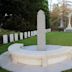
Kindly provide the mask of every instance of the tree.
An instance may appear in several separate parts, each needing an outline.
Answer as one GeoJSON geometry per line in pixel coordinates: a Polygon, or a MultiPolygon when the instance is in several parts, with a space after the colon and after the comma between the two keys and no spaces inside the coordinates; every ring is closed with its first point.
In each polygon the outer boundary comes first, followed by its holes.
{"type": "Polygon", "coordinates": [[[54,4],[53,7],[53,9],[51,13],[51,26],[52,30],[57,30],[57,29],[59,25],[59,16],[60,18],[59,14],[59,10],[60,12],[58,4],[54,4]]]}
{"type": "Polygon", "coordinates": [[[60,21],[62,17],[64,28],[66,28],[68,21],[68,16],[67,18],[68,15],[72,10],[69,6],[68,8],[68,6],[64,0],[60,5],[58,4],[54,4],[53,9],[51,12],[51,28],[54,30],[58,30],[58,29],[60,25],[60,21]]]}
{"type": "Polygon", "coordinates": [[[1,3],[0,5],[1,9],[0,13],[1,15],[0,16],[2,20],[0,21],[4,23],[3,27],[6,28],[16,30],[24,31],[31,30],[35,30],[37,25],[37,19],[36,21],[37,17],[37,12],[41,9],[45,11],[46,19],[47,23],[46,26],[48,29],[49,25],[49,17],[48,4],[47,0],[1,0],[0,4],[1,3]],[[5,17],[5,13],[9,14],[8,15],[8,16],[5,17]],[[10,15],[11,13],[12,15],[13,16],[10,15]],[[10,27],[13,26],[13,28],[10,27]]]}

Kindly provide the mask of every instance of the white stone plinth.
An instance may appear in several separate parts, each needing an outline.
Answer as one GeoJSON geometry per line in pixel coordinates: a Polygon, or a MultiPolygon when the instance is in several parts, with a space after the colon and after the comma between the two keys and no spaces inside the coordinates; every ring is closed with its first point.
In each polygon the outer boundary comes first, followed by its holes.
{"type": "Polygon", "coordinates": [[[65,32],[72,32],[72,28],[67,27],[64,31],[65,32]]]}
{"type": "Polygon", "coordinates": [[[43,67],[31,65],[27,65],[19,63],[16,64],[12,62],[12,60],[10,58],[9,52],[5,52],[1,54],[0,57],[0,67],[1,67],[11,72],[61,72],[67,70],[72,69],[72,59],[63,61],[60,63],[49,65],[47,67],[43,67]]]}
{"type": "Polygon", "coordinates": [[[9,46],[8,51],[11,56],[12,61],[15,63],[20,63],[30,65],[37,65],[45,67],[51,64],[61,63],[62,62],[66,60],[68,60],[72,58],[72,47],[67,46],[48,46],[48,45],[45,47],[49,48],[50,47],[50,51],[49,49],[46,51],[38,51],[36,50],[37,46],[24,46],[23,48],[23,44],[11,44],[13,45],[9,46]],[[52,51],[51,49],[52,47],[52,51]]]}

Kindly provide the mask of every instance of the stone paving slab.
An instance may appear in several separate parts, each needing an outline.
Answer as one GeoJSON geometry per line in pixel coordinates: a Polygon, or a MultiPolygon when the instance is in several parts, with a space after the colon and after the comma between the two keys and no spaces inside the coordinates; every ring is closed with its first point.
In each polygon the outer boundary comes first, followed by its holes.
{"type": "Polygon", "coordinates": [[[36,66],[32,66],[21,64],[16,64],[12,63],[11,58],[10,60],[10,56],[8,52],[6,52],[1,55],[0,56],[0,66],[10,71],[15,72],[60,72],[64,70],[71,69],[72,67],[72,60],[67,60],[61,63],[50,65],[47,67],[36,66]]]}

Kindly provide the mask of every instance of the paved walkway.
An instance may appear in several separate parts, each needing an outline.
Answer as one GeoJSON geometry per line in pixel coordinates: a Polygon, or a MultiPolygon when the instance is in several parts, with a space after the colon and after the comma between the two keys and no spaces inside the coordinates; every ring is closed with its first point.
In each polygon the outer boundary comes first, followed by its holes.
{"type": "Polygon", "coordinates": [[[56,64],[52,65],[50,65],[47,67],[33,66],[26,65],[22,64],[16,64],[12,63],[11,59],[10,61],[10,57],[8,53],[9,52],[6,52],[1,55],[0,56],[0,66],[10,71],[15,72],[60,72],[64,70],[71,69],[72,67],[72,60],[68,60],[61,63],[56,64]]]}

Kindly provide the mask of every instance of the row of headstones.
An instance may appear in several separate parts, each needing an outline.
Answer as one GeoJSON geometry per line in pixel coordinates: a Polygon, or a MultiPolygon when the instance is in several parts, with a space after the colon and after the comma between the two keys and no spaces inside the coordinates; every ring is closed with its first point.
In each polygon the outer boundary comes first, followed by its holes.
{"type": "Polygon", "coordinates": [[[29,31],[27,32],[22,32],[18,34],[18,33],[6,35],[3,35],[3,44],[6,44],[7,43],[16,41],[25,39],[26,38],[31,37],[37,35],[37,31],[30,31],[32,32],[29,31]]]}

